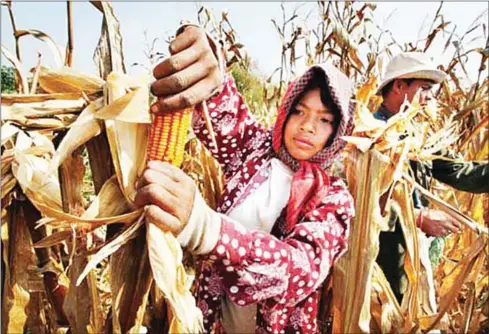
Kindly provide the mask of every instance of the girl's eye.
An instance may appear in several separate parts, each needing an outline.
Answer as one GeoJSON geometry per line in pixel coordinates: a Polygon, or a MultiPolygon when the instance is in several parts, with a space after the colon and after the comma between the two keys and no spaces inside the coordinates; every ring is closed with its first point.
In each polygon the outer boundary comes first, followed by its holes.
{"type": "Polygon", "coordinates": [[[294,109],[291,110],[291,113],[297,115],[303,115],[304,113],[303,111],[299,110],[294,108],[294,109]]]}
{"type": "Polygon", "coordinates": [[[326,118],[322,118],[321,121],[326,124],[331,124],[334,122],[331,120],[326,118]]]}

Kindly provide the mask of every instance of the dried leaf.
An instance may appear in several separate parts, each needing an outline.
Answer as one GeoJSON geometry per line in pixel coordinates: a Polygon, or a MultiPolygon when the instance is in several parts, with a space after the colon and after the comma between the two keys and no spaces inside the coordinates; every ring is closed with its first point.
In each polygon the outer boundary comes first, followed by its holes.
{"type": "Polygon", "coordinates": [[[45,33],[41,31],[32,29],[33,30],[17,30],[14,35],[17,39],[23,36],[30,35],[44,42],[48,45],[51,50],[57,67],[61,67],[64,63],[64,61],[60,47],[58,46],[50,36],[45,33]]]}
{"type": "Polygon", "coordinates": [[[95,117],[96,111],[100,108],[103,101],[102,99],[98,99],[98,100],[89,104],[82,112],[71,126],[68,132],[63,139],[51,161],[50,168],[52,171],[56,170],[71,153],[97,135],[102,131],[102,127],[99,121],[95,117]]]}
{"type": "Polygon", "coordinates": [[[15,103],[27,103],[42,102],[52,100],[77,100],[83,97],[82,96],[81,93],[65,93],[43,94],[31,94],[27,95],[21,94],[6,94],[2,93],[2,106],[6,106],[11,105],[15,103]]]}
{"type": "Polygon", "coordinates": [[[24,217],[21,212],[21,208],[22,202],[14,200],[9,207],[7,220],[8,228],[8,244],[4,244],[3,250],[4,260],[6,265],[2,304],[2,333],[23,333],[27,319],[26,308],[29,302],[30,297],[29,290],[29,273],[25,270],[28,265],[34,265],[33,258],[33,253],[30,235],[24,217]]]}
{"type": "MultiPolygon", "coordinates": [[[[150,124],[136,123],[132,123],[116,120],[105,120],[106,131],[111,150],[112,157],[117,177],[124,194],[129,202],[133,202],[136,192],[135,184],[142,174],[146,166],[146,152],[148,144],[149,132],[150,124]]],[[[113,73],[107,78],[108,90],[108,96],[109,106],[113,105],[113,101],[115,101],[126,94],[126,90],[132,82],[128,81],[126,76],[113,73]]],[[[144,96],[138,96],[139,105],[133,105],[127,112],[132,114],[139,113],[139,117],[143,120],[148,118],[140,115],[150,111],[145,107],[149,105],[147,101],[148,95],[144,96]],[[143,98],[147,99],[144,102],[143,98]]]]}
{"type": "Polygon", "coordinates": [[[148,253],[146,245],[146,235],[143,227],[136,232],[137,236],[119,248],[119,250],[112,255],[110,261],[111,290],[113,295],[112,320],[112,329],[114,333],[140,333],[146,308],[149,293],[153,280],[151,269],[148,258],[148,253]]]}
{"type": "Polygon", "coordinates": [[[59,100],[50,100],[42,102],[22,103],[15,103],[9,106],[3,106],[2,113],[6,113],[2,117],[3,120],[7,120],[11,117],[39,118],[52,116],[60,114],[80,112],[87,102],[83,99],[73,100],[59,100]]]}
{"type": "Polygon", "coordinates": [[[68,67],[61,67],[57,69],[50,69],[41,65],[39,79],[40,86],[46,93],[83,93],[90,95],[101,91],[104,83],[104,81],[98,77],[82,73],[74,70],[68,67]]]}
{"type": "Polygon", "coordinates": [[[333,305],[335,321],[333,331],[335,332],[350,333],[369,332],[370,324],[370,292],[373,266],[379,250],[378,241],[380,231],[388,228],[388,215],[383,216],[379,202],[380,196],[387,192],[393,181],[392,168],[387,160],[375,150],[370,150],[364,153],[354,149],[349,153],[345,163],[346,175],[350,190],[355,201],[355,208],[356,216],[351,225],[352,226],[349,249],[335,264],[333,275],[333,305]],[[384,180],[376,176],[383,175],[384,180]],[[366,282],[359,285],[358,282],[366,282]]]}
{"type": "Polygon", "coordinates": [[[194,298],[190,290],[193,277],[188,277],[182,263],[183,254],[180,245],[174,236],[169,232],[165,232],[151,222],[146,223],[147,235],[147,244],[150,263],[154,278],[158,288],[162,290],[172,309],[172,313],[175,315],[170,326],[170,332],[181,332],[200,333],[203,329],[203,316],[201,311],[197,306],[194,298]]]}
{"type": "Polygon", "coordinates": [[[98,70],[100,77],[105,79],[111,72],[124,73],[126,72],[124,64],[124,60],[122,42],[122,37],[120,31],[120,26],[119,22],[114,14],[113,8],[109,2],[101,1],[91,1],[92,4],[103,13],[102,32],[97,47],[95,51],[94,60],[98,66],[98,70]]]}
{"type": "MultiPolygon", "coordinates": [[[[94,272],[88,273],[88,279],[77,285],[71,284],[63,305],[65,311],[69,321],[70,326],[73,332],[80,333],[101,333],[102,329],[101,308],[100,302],[96,288],[96,280],[94,272]]],[[[87,263],[87,258],[82,254],[76,254],[70,267],[69,274],[70,282],[75,282],[80,273],[87,263]]]]}
{"type": "MultiPolygon", "coordinates": [[[[144,215],[141,209],[132,213],[138,213],[137,217],[139,217],[136,222],[127,226],[125,230],[118,235],[119,236],[108,243],[96,254],[92,257],[78,278],[76,284],[79,285],[91,270],[95,268],[97,264],[118,250],[122,246],[130,240],[136,236],[138,228],[144,225],[144,215]]],[[[132,214],[131,218],[135,216],[132,214]]]]}
{"type": "Polygon", "coordinates": [[[62,212],[61,197],[59,183],[57,176],[52,173],[48,173],[48,161],[33,155],[16,152],[14,161],[12,163],[12,171],[26,196],[34,203],[39,203],[53,211],[62,212]]]}
{"type": "Polygon", "coordinates": [[[74,234],[73,233],[72,230],[62,230],[64,231],[57,232],[51,235],[50,235],[36,243],[34,245],[35,248],[41,248],[50,247],[64,241],[74,234]]]}
{"type": "Polygon", "coordinates": [[[20,79],[21,89],[22,89],[22,93],[27,94],[29,93],[29,89],[26,72],[25,71],[22,64],[19,59],[18,59],[8,51],[8,50],[2,43],[1,48],[2,52],[5,57],[13,64],[20,79]]]}
{"type": "MultiPolygon", "coordinates": [[[[1,145],[4,146],[8,140],[12,139],[20,130],[19,126],[15,126],[10,122],[5,122],[1,127],[0,134],[1,132],[1,145]]],[[[2,116],[2,121],[4,121],[3,117],[2,116]]],[[[2,114],[3,116],[3,111],[2,114]]]]}

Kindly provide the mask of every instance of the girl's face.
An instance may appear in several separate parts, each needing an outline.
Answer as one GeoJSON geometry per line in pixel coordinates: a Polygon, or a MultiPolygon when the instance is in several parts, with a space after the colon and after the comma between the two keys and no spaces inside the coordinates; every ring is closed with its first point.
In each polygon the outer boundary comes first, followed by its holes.
{"type": "Polygon", "coordinates": [[[335,130],[335,121],[333,113],[321,102],[320,89],[316,88],[307,92],[301,99],[294,110],[290,110],[290,115],[285,126],[284,135],[285,146],[290,155],[298,161],[311,159],[319,151],[323,150],[328,140],[335,130]]]}

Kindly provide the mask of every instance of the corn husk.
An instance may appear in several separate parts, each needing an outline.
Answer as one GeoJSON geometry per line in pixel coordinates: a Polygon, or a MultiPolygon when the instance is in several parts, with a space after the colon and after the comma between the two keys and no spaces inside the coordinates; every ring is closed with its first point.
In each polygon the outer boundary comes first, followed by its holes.
{"type": "Polygon", "coordinates": [[[177,333],[187,332],[194,333],[199,333],[203,331],[203,318],[201,310],[197,306],[195,300],[190,290],[193,281],[193,277],[187,275],[182,263],[183,257],[183,253],[180,245],[176,239],[171,233],[162,231],[159,227],[152,223],[147,223],[147,241],[149,257],[154,278],[157,285],[163,292],[170,305],[175,316],[170,324],[170,332],[177,333]]]}
{"type": "Polygon", "coordinates": [[[146,150],[149,133],[149,110],[147,82],[143,79],[133,80],[126,76],[113,73],[108,77],[107,86],[107,98],[111,107],[109,112],[106,108],[101,110],[102,119],[105,119],[105,125],[115,169],[118,180],[122,188],[124,194],[129,202],[133,202],[136,191],[135,184],[144,170],[146,163],[146,150]],[[125,92],[135,86],[135,94],[125,92]],[[134,98],[138,103],[134,104],[128,96],[134,98]],[[112,115],[112,119],[108,119],[108,115],[112,115]]]}
{"type": "Polygon", "coordinates": [[[102,129],[102,123],[95,118],[96,111],[102,106],[103,99],[101,98],[89,104],[80,114],[75,122],[71,125],[69,130],[63,139],[51,161],[50,165],[50,169],[53,170],[57,169],[66,158],[69,155],[75,150],[87,142],[94,137],[101,133],[102,129]]]}
{"type": "Polygon", "coordinates": [[[57,69],[51,69],[47,67],[41,66],[39,77],[39,85],[46,93],[83,93],[90,95],[99,92],[101,92],[104,81],[98,77],[92,75],[88,75],[74,70],[68,67],[61,67],[57,69]]]}

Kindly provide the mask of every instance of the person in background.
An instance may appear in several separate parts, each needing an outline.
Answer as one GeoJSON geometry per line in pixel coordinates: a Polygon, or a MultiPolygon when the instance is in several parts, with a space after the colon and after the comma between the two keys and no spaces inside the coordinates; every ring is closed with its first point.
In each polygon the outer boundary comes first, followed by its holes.
{"type": "MultiPolygon", "coordinates": [[[[384,76],[379,85],[378,92],[383,98],[383,102],[379,109],[373,114],[375,118],[385,121],[400,111],[405,100],[411,102],[416,94],[419,93],[419,101],[422,106],[427,104],[432,98],[432,87],[446,79],[446,73],[437,69],[430,59],[425,53],[417,52],[405,52],[393,57],[387,66],[384,76]]],[[[432,177],[459,190],[475,193],[489,193],[489,164],[474,162],[455,162],[439,158],[431,162],[411,161],[411,167],[414,173],[415,180],[425,188],[430,189],[432,177]]],[[[391,230],[380,233],[380,247],[377,262],[383,270],[400,304],[407,285],[407,279],[403,270],[405,247],[405,242],[396,212],[391,210],[390,224],[391,230]]],[[[418,227],[428,236],[440,237],[459,232],[462,226],[443,211],[427,208],[428,203],[416,190],[413,197],[416,210],[418,227]]],[[[438,155],[454,158],[456,156],[445,150],[438,155]]],[[[426,270],[431,271],[430,264],[426,270]]],[[[432,295],[432,305],[434,296],[432,295]]]]}

